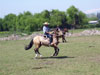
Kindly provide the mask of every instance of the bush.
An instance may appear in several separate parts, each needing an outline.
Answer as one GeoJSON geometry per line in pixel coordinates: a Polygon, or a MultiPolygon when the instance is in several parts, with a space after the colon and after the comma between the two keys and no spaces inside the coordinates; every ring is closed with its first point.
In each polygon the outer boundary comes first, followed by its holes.
{"type": "Polygon", "coordinates": [[[82,28],[92,28],[96,27],[97,24],[86,24],[81,27],[82,28]]]}

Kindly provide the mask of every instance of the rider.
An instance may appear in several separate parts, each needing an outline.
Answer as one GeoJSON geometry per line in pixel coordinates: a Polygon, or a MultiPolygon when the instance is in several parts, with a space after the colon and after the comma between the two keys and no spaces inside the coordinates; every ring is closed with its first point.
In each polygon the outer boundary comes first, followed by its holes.
{"type": "Polygon", "coordinates": [[[44,22],[46,23],[42,23],[44,24],[43,28],[43,32],[45,36],[46,34],[46,37],[50,39],[50,41],[49,45],[52,45],[52,35],[48,32],[50,31],[49,24],[48,22],[44,22]]]}

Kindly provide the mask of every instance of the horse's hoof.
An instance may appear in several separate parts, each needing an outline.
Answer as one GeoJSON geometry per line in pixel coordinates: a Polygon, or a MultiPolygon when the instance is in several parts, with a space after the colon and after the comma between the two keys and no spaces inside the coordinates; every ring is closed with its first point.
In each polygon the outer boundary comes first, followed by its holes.
{"type": "Polygon", "coordinates": [[[42,55],[39,56],[42,57],[42,55]]]}
{"type": "Polygon", "coordinates": [[[53,55],[49,56],[51,57],[55,56],[53,55]]]}
{"type": "Polygon", "coordinates": [[[35,59],[37,59],[37,57],[32,58],[35,59]]]}
{"type": "Polygon", "coordinates": [[[59,54],[56,54],[52,56],[57,56],[59,54]]]}

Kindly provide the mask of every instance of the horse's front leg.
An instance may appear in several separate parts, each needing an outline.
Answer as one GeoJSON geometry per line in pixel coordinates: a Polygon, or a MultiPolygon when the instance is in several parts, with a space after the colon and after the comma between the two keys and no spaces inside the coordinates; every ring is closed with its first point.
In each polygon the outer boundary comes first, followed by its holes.
{"type": "Polygon", "coordinates": [[[59,48],[57,46],[55,56],[57,56],[59,52],[59,48]]]}
{"type": "Polygon", "coordinates": [[[64,37],[64,42],[67,42],[65,38],[64,37]]]}
{"type": "Polygon", "coordinates": [[[64,43],[65,40],[63,34],[62,37],[62,42],[64,43]]]}
{"type": "Polygon", "coordinates": [[[57,51],[56,56],[57,56],[59,52],[59,48],[57,46],[57,51]]]}
{"type": "Polygon", "coordinates": [[[62,35],[62,40],[63,44],[65,42],[67,42],[64,35],[63,37],[62,35]]]}
{"type": "Polygon", "coordinates": [[[58,46],[54,47],[55,52],[54,52],[53,56],[57,56],[59,52],[59,48],[57,47],[58,46]]]}

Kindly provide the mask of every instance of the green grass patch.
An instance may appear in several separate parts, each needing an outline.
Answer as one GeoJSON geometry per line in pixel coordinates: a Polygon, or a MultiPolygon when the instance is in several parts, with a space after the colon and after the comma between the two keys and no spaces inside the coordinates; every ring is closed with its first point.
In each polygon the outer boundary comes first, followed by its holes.
{"type": "Polygon", "coordinates": [[[54,52],[53,48],[49,47],[44,47],[44,46],[40,48],[40,53],[43,55],[44,59],[33,59],[34,55],[35,57],[34,49],[34,45],[29,51],[25,51],[24,48],[25,44],[27,44],[31,41],[30,40],[26,40],[8,41],[0,41],[0,75],[99,75],[100,73],[100,36],[87,36],[82,37],[69,37],[67,38],[68,42],[66,43],[60,43],[58,46],[60,49],[59,55],[57,57],[51,58],[50,57],[54,52]]]}

